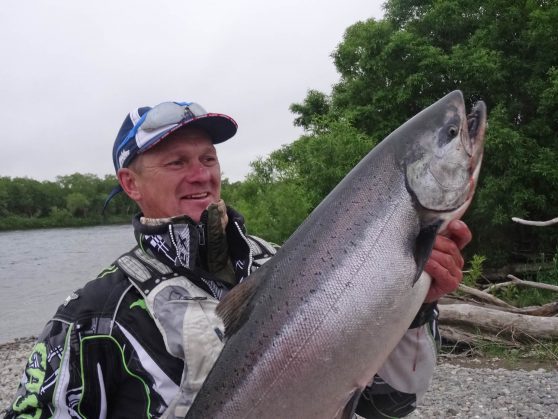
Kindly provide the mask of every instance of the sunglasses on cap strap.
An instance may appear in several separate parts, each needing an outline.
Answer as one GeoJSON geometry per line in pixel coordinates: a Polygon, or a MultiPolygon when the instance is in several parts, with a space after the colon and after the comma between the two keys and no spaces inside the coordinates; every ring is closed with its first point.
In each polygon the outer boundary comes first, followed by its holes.
{"type": "Polygon", "coordinates": [[[154,131],[166,126],[179,123],[185,121],[207,114],[207,112],[199,105],[195,103],[181,102],[182,103],[170,102],[164,102],[154,107],[145,114],[144,122],[139,121],[136,125],[145,131],[154,131]]]}
{"type": "Polygon", "coordinates": [[[166,131],[173,125],[177,125],[207,114],[204,108],[197,103],[189,102],[164,102],[155,106],[140,117],[119,146],[117,151],[117,155],[125,148],[132,139],[134,139],[139,149],[146,147],[154,139],[161,133],[166,131]]]}

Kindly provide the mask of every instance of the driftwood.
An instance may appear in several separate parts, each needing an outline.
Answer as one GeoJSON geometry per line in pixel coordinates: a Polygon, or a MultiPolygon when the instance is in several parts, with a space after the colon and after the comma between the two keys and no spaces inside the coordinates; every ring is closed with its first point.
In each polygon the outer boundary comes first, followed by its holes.
{"type": "Polygon", "coordinates": [[[512,341],[531,341],[534,339],[558,339],[558,317],[548,317],[534,316],[516,313],[507,312],[470,304],[444,304],[439,306],[440,314],[440,325],[456,326],[468,330],[474,330],[478,329],[488,333],[492,336],[509,339],[512,341]]]}
{"type": "Polygon", "coordinates": [[[534,316],[554,316],[558,314],[558,301],[552,302],[541,306],[537,306],[521,308],[515,308],[512,312],[516,313],[529,315],[534,316]]]}
{"type": "MultiPolygon", "coordinates": [[[[447,344],[453,342],[455,348],[473,350],[487,343],[496,343],[503,346],[516,346],[526,342],[536,342],[542,344],[544,340],[553,340],[558,341],[558,300],[539,306],[518,308],[489,293],[507,286],[516,286],[538,288],[558,293],[558,286],[544,283],[523,280],[512,274],[519,274],[533,271],[533,266],[528,267],[522,264],[507,266],[491,273],[486,271],[481,277],[485,280],[505,280],[481,290],[463,285],[459,285],[459,293],[453,293],[442,298],[439,302],[440,315],[439,320],[441,334],[447,344]]],[[[545,226],[558,224],[558,218],[547,221],[530,221],[513,217],[514,221],[523,224],[537,226],[545,226]]],[[[538,264],[537,269],[550,270],[555,269],[555,264],[538,264]]]]}
{"type": "Polygon", "coordinates": [[[498,298],[491,295],[487,293],[465,285],[460,283],[459,290],[478,298],[491,304],[496,306],[505,307],[511,309],[515,308],[515,307],[498,298]]]}
{"type": "Polygon", "coordinates": [[[440,299],[439,304],[446,304],[467,303],[476,306],[478,306],[506,312],[536,316],[553,316],[558,315],[558,301],[553,302],[538,306],[533,306],[520,308],[514,307],[504,307],[496,305],[485,304],[453,294],[450,294],[440,299]]]}
{"type": "Polygon", "coordinates": [[[537,226],[547,226],[551,225],[556,224],[558,223],[558,218],[556,218],[546,221],[535,221],[527,220],[516,217],[512,217],[512,221],[522,224],[526,225],[537,226]]]}
{"type": "Polygon", "coordinates": [[[525,274],[531,274],[538,271],[552,271],[555,267],[554,262],[540,262],[536,264],[516,263],[507,265],[497,269],[487,269],[483,272],[481,276],[484,280],[489,281],[499,281],[506,278],[509,273],[513,274],[517,276],[525,274]]]}
{"type": "MultiPolygon", "coordinates": [[[[440,331],[443,338],[458,345],[467,345],[471,348],[485,342],[496,342],[501,345],[503,340],[513,345],[521,341],[558,340],[558,300],[541,306],[518,308],[490,294],[496,290],[511,285],[536,288],[558,292],[558,286],[549,284],[523,280],[509,273],[519,273],[526,268],[520,265],[506,268],[508,274],[504,276],[500,270],[491,274],[487,273],[481,276],[486,280],[492,275],[494,279],[507,278],[508,281],[495,284],[488,287],[483,291],[460,284],[459,291],[465,295],[452,294],[443,298],[439,303],[440,317],[440,331]]],[[[534,226],[547,226],[558,224],[558,217],[547,221],[530,221],[513,216],[512,221],[522,224],[534,226]]],[[[538,268],[555,269],[554,263],[544,267],[542,265],[538,268]]]]}
{"type": "Polygon", "coordinates": [[[523,280],[513,275],[509,274],[507,277],[510,281],[498,283],[490,286],[483,290],[484,293],[489,293],[497,289],[513,285],[515,285],[536,288],[548,290],[558,292],[558,286],[553,285],[549,284],[531,281],[523,280]]]}
{"type": "MultiPolygon", "coordinates": [[[[451,346],[457,352],[461,352],[464,348],[471,349],[484,345],[487,343],[495,343],[502,346],[513,347],[517,347],[521,345],[517,342],[513,342],[495,335],[483,334],[482,335],[476,332],[472,332],[447,325],[441,324],[439,327],[439,331],[444,340],[446,349],[451,346]]],[[[452,350],[445,350],[444,353],[450,353],[455,352],[452,350]]]]}

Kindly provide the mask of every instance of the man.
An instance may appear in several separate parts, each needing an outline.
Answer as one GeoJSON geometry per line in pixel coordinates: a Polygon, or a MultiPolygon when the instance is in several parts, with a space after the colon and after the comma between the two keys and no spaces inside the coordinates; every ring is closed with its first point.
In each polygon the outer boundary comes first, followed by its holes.
{"type": "MultiPolygon", "coordinates": [[[[246,235],[243,218],[220,199],[220,167],[214,145],[232,138],[238,129],[235,121],[226,115],[209,113],[195,103],[166,102],[156,106],[136,109],[127,116],[114,142],[113,160],[120,186],[142,210],[133,220],[138,246],[120,257],[94,280],[68,297],[41,334],[27,365],[23,379],[7,417],[164,417],[185,414],[221,349],[223,332],[214,311],[219,299],[275,253],[273,246],[256,237],[246,235]]],[[[435,349],[430,331],[435,333],[435,301],[459,285],[463,260],[459,250],[471,240],[470,231],[463,222],[454,222],[449,226],[450,238],[438,236],[426,270],[433,276],[433,283],[423,306],[409,330],[361,398],[356,412],[367,417],[382,415],[403,416],[414,409],[417,396],[426,391],[435,363],[435,349]]]]}

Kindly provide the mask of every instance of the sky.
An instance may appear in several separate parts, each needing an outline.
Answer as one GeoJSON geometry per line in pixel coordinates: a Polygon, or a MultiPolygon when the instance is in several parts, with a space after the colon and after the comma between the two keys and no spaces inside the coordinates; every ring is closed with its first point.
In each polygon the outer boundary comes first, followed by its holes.
{"type": "Polygon", "coordinates": [[[217,146],[223,174],[232,181],[242,180],[250,170],[249,163],[297,139],[303,131],[293,125],[294,116],[289,110],[290,104],[302,102],[310,88],[328,93],[339,78],[330,55],[342,40],[345,29],[358,21],[382,18],[382,0],[285,0],[279,1],[235,0],[158,0],[101,0],[86,2],[71,0],[2,0],[0,29],[0,176],[19,177],[47,180],[77,172],[101,176],[114,173],[111,156],[114,139],[126,114],[138,106],[152,106],[165,101],[195,101],[208,111],[228,114],[238,122],[240,128],[234,138],[217,146]]]}

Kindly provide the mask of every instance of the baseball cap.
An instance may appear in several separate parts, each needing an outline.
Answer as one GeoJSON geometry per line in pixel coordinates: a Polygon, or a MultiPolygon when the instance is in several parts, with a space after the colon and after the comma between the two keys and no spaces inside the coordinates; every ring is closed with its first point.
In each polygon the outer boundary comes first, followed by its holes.
{"type": "MultiPolygon", "coordinates": [[[[152,107],[145,106],[132,110],[125,118],[115,140],[112,155],[115,171],[129,166],[135,157],[156,145],[177,130],[185,126],[194,126],[205,130],[215,144],[223,142],[234,136],[237,131],[237,124],[234,119],[224,114],[207,112],[202,106],[194,102],[164,102],[152,107]]],[[[123,190],[119,184],[110,193],[103,206],[103,213],[112,198],[123,190]]]]}
{"type": "Polygon", "coordinates": [[[199,104],[192,102],[164,102],[152,107],[141,107],[130,112],[126,117],[115,140],[113,148],[113,163],[116,171],[124,167],[128,167],[135,157],[154,146],[175,131],[187,125],[202,128],[207,132],[215,144],[223,142],[234,136],[237,130],[237,124],[232,118],[226,115],[217,113],[209,113],[199,104]]]}

